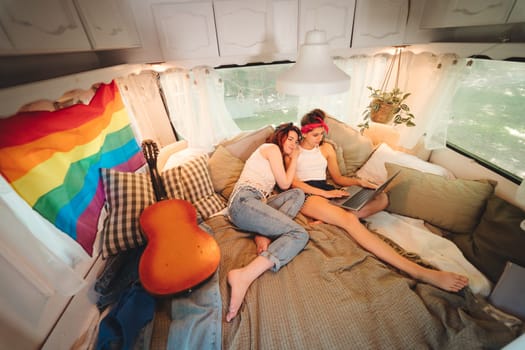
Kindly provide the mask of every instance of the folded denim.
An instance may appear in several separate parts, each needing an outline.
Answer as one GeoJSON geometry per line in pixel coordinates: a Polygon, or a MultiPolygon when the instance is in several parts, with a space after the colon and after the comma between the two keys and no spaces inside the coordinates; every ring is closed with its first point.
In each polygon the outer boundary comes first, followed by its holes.
{"type": "Polygon", "coordinates": [[[101,312],[109,305],[117,301],[125,290],[134,283],[139,280],[138,269],[140,258],[144,250],[144,246],[139,248],[131,249],[109,258],[104,270],[95,283],[94,289],[98,294],[97,307],[101,312]]]}

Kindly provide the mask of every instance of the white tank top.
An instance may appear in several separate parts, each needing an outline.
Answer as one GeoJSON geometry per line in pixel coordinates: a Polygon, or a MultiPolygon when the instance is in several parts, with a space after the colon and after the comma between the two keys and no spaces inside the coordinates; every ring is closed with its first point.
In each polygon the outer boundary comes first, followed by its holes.
{"type": "Polygon", "coordinates": [[[274,175],[270,166],[270,162],[265,158],[263,156],[260,151],[262,147],[266,147],[270,144],[263,144],[257,148],[247,160],[235,187],[234,192],[243,186],[249,186],[253,187],[262,193],[266,198],[270,195],[276,183],[274,175]]]}
{"type": "Polygon", "coordinates": [[[305,149],[300,146],[300,152],[297,161],[296,177],[301,181],[320,180],[326,180],[327,160],[322,154],[318,146],[310,150],[305,149]]]}

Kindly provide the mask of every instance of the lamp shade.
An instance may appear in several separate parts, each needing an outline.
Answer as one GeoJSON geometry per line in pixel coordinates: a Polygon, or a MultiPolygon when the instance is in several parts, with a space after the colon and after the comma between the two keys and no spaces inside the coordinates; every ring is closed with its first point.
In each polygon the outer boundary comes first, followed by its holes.
{"type": "Polygon", "coordinates": [[[282,73],[277,77],[276,88],[279,92],[291,95],[304,96],[327,95],[345,92],[350,88],[350,77],[335,65],[330,54],[325,32],[317,30],[307,32],[305,44],[301,46],[296,63],[288,70],[282,73]]]}

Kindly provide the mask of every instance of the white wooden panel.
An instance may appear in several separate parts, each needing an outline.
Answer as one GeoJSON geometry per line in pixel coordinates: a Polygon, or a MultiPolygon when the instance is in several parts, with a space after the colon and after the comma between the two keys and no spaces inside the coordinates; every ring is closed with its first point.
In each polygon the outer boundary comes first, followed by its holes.
{"type": "Polygon", "coordinates": [[[405,26],[408,14],[408,0],[357,0],[356,12],[352,45],[353,48],[362,47],[368,47],[392,45],[399,45],[404,43],[405,26]]]}
{"type": "Polygon", "coordinates": [[[257,55],[268,53],[295,52],[297,45],[297,0],[228,0],[214,2],[214,6],[220,56],[236,55],[257,55]]]}
{"type": "Polygon", "coordinates": [[[218,57],[218,51],[212,3],[160,3],[151,5],[163,54],[166,60],[218,57]]]}
{"type": "Polygon", "coordinates": [[[100,313],[96,305],[98,298],[98,294],[93,290],[98,276],[103,270],[105,262],[100,256],[94,258],[91,262],[92,267],[85,278],[86,286],[75,295],[53,328],[49,336],[41,348],[43,350],[88,349],[89,340],[93,340],[89,336],[96,336],[99,334],[93,331],[93,326],[100,321],[100,313]]]}
{"type": "Polygon", "coordinates": [[[513,6],[515,0],[452,0],[428,1],[426,2],[421,21],[421,28],[433,28],[456,27],[482,25],[501,24],[506,23],[513,6]]]}
{"type": "Polygon", "coordinates": [[[110,49],[140,47],[141,44],[135,24],[132,11],[128,0],[75,0],[79,12],[92,45],[93,49],[110,49]]]}
{"type": "Polygon", "coordinates": [[[284,1],[280,1],[273,1],[273,30],[272,34],[278,53],[296,53],[298,46],[298,0],[288,0],[284,1]]]}
{"type": "Polygon", "coordinates": [[[91,49],[90,45],[74,6],[71,0],[0,0],[0,21],[8,38],[14,46],[14,53],[34,53],[87,50],[91,49]]]}
{"type": "Polygon", "coordinates": [[[525,22],[525,0],[516,0],[516,2],[513,8],[508,20],[507,19],[507,23],[512,23],[525,22]]]}
{"type": "Polygon", "coordinates": [[[301,0],[300,5],[300,11],[299,24],[300,28],[298,41],[302,44],[305,41],[306,33],[311,30],[324,30],[327,36],[327,40],[331,49],[350,48],[352,37],[353,21],[355,5],[355,0],[301,0]]]}
{"type": "Polygon", "coordinates": [[[10,50],[8,51],[13,51],[13,46],[9,40],[9,39],[2,28],[1,22],[0,24],[0,52],[10,50]]]}

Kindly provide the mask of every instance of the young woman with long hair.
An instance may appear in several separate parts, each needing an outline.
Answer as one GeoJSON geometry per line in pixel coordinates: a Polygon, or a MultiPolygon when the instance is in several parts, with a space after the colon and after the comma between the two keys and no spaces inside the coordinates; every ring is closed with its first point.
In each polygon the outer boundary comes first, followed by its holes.
{"type": "Polygon", "coordinates": [[[267,249],[258,252],[258,256],[246,266],[229,271],[227,279],[231,288],[230,305],[225,319],[228,323],[236,316],[251,283],[266,271],[270,269],[275,272],[294,258],[307,244],[309,237],[307,231],[300,225],[293,220],[303,205],[305,197],[303,191],[299,189],[289,189],[295,176],[298,151],[298,145],[301,135],[300,130],[291,123],[280,125],[266,142],[256,149],[246,162],[242,172],[229,200],[228,208],[230,220],[241,230],[250,231],[267,238],[267,249]],[[287,190],[276,195],[271,195],[276,183],[281,190],[287,190]],[[284,159],[289,166],[285,169],[284,159]]]}

